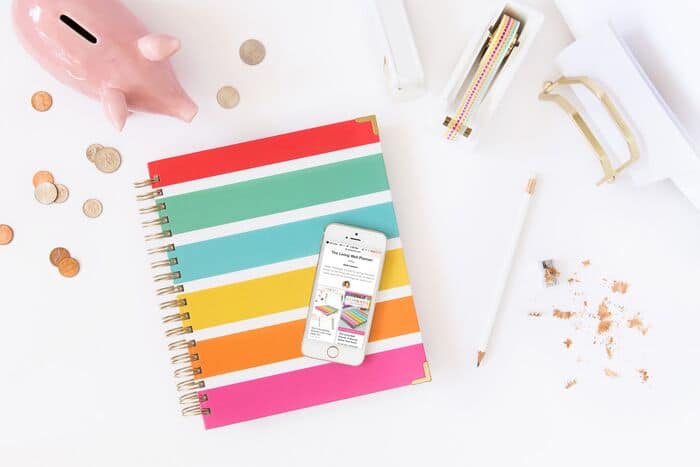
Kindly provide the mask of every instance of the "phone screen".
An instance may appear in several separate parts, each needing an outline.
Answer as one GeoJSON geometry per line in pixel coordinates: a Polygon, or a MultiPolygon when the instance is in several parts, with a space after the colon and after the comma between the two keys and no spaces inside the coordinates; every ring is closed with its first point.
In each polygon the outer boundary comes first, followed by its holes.
{"type": "Polygon", "coordinates": [[[382,251],[362,246],[326,240],[324,244],[318,266],[316,283],[307,325],[307,339],[335,345],[362,349],[369,334],[370,320],[369,315],[373,302],[383,255],[382,251]]]}

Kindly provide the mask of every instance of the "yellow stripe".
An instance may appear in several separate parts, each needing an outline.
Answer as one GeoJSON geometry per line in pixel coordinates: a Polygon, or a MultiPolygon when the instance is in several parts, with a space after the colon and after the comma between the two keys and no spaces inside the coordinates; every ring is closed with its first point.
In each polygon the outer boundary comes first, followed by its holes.
{"type": "MultiPolygon", "coordinates": [[[[304,307],[308,306],[316,267],[312,267],[213,288],[181,295],[177,298],[187,300],[187,305],[180,311],[189,314],[190,319],[184,321],[182,326],[190,326],[194,329],[202,329],[304,307]]],[[[409,280],[402,248],[387,251],[383,274],[380,284],[380,290],[388,289],[409,285],[409,280]]]]}

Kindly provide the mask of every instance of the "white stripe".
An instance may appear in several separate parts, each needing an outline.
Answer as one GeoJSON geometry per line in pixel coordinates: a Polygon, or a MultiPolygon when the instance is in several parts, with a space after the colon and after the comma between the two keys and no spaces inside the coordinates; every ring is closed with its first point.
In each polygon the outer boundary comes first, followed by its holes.
{"type": "MultiPolygon", "coordinates": [[[[291,371],[314,367],[328,363],[328,362],[305,357],[294,359],[253,368],[238,371],[205,379],[206,388],[209,389],[261,378],[291,371]]],[[[422,343],[421,333],[417,332],[369,343],[367,346],[367,355],[405,347],[422,343]]]]}
{"type": "MultiPolygon", "coordinates": [[[[266,265],[233,272],[205,278],[183,283],[186,293],[209,289],[258,278],[317,266],[318,254],[314,255],[266,265]]],[[[398,236],[397,238],[389,239],[387,245],[387,251],[399,249],[402,247],[401,240],[398,236]]]]}
{"type": "MultiPolygon", "coordinates": [[[[259,317],[237,322],[231,323],[196,331],[193,338],[198,341],[224,336],[275,325],[306,318],[308,311],[308,307],[304,307],[296,309],[259,317]]],[[[410,286],[405,286],[381,291],[377,294],[377,303],[384,302],[400,298],[411,296],[412,292],[410,286]]]]}
{"type": "Polygon", "coordinates": [[[391,202],[392,198],[390,190],[364,195],[298,209],[216,226],[175,235],[169,240],[177,246],[218,238],[245,232],[318,217],[360,208],[391,202]]]}
{"type": "Polygon", "coordinates": [[[302,158],[229,173],[181,183],[163,188],[164,196],[168,197],[201,190],[279,174],[358,158],[382,153],[381,144],[377,143],[364,145],[302,158]]]}

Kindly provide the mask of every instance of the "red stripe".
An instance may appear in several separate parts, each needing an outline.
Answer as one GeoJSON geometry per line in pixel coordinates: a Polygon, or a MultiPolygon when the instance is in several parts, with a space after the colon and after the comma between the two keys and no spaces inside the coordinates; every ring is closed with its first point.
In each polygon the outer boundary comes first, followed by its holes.
{"type": "Polygon", "coordinates": [[[372,121],[364,118],[362,122],[353,120],[290,133],[213,149],[155,161],[148,164],[150,178],[158,177],[160,181],[152,186],[156,188],[233,172],[302,158],[363,145],[379,142],[379,136],[375,134],[372,121]]]}

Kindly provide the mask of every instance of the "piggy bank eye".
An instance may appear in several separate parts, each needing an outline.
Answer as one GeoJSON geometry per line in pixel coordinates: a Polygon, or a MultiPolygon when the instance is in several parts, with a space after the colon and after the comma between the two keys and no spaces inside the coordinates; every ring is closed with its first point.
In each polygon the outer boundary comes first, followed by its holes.
{"type": "Polygon", "coordinates": [[[97,38],[86,29],[73,19],[66,15],[61,15],[60,20],[69,27],[76,33],[92,44],[97,44],[97,38]]]}

